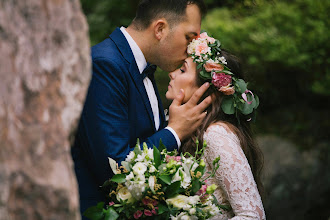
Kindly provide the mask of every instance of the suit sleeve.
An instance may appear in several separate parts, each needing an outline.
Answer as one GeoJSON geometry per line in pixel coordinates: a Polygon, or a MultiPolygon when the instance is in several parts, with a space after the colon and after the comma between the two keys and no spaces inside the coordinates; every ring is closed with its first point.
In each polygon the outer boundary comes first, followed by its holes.
{"type": "MultiPolygon", "coordinates": [[[[119,162],[123,161],[133,146],[129,146],[130,140],[130,125],[128,113],[128,80],[123,73],[123,70],[115,63],[105,59],[97,59],[93,61],[93,75],[86,99],[81,121],[85,136],[88,143],[83,145],[87,149],[83,149],[88,158],[88,165],[100,185],[111,176],[112,172],[109,166],[108,157],[112,158],[119,162]]],[[[167,129],[163,129],[145,140],[139,140],[145,142],[150,146],[158,146],[160,138],[166,146],[169,146],[169,150],[176,148],[176,142],[174,136],[167,129]]]]}

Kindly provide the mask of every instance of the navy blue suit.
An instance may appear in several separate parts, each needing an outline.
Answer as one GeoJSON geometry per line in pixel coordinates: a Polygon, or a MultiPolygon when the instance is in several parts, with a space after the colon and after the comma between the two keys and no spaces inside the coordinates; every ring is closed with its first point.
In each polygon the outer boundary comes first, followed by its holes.
{"type": "Polygon", "coordinates": [[[143,82],[143,77],[140,73],[136,63],[132,52],[126,39],[118,27],[106,40],[92,47],[93,74],[78,127],[74,145],[71,150],[75,166],[75,170],[79,186],[80,202],[82,212],[89,207],[104,199],[98,189],[103,183],[113,175],[108,162],[108,156],[119,162],[123,161],[127,155],[135,146],[138,137],[141,142],[146,142],[150,148],[154,145],[158,147],[160,139],[169,150],[173,150],[177,148],[177,143],[175,138],[171,132],[164,128],[166,125],[161,102],[154,79],[152,82],[159,102],[160,124],[160,129],[156,131],[154,123],[154,118],[148,97],[143,82]]]}

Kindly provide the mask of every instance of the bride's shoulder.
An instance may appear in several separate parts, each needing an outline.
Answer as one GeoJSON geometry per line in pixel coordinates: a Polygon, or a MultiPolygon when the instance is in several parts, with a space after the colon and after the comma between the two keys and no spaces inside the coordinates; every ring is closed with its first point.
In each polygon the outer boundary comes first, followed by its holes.
{"type": "Polygon", "coordinates": [[[214,131],[220,131],[233,134],[235,133],[234,130],[234,126],[226,122],[218,121],[219,122],[215,122],[211,124],[210,124],[206,131],[206,133],[208,133],[214,131]]]}

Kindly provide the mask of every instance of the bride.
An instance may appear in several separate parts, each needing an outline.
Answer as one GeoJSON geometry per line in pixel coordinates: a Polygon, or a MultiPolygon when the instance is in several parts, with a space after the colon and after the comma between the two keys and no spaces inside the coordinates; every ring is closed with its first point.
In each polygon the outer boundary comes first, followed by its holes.
{"type": "Polygon", "coordinates": [[[169,73],[170,81],[166,95],[167,99],[172,100],[177,96],[184,91],[184,102],[189,99],[192,95],[201,85],[207,81],[211,83],[209,90],[205,93],[205,97],[211,94],[216,98],[213,103],[207,110],[207,115],[201,125],[191,137],[183,142],[180,151],[194,154],[196,147],[195,142],[197,138],[201,146],[204,140],[207,144],[203,157],[206,164],[206,173],[211,170],[212,161],[220,155],[220,166],[215,175],[207,181],[211,184],[215,183],[218,187],[215,192],[216,198],[221,205],[230,205],[232,209],[224,211],[213,219],[266,219],[265,214],[260,194],[262,187],[260,177],[263,161],[262,154],[251,135],[250,124],[258,104],[258,97],[245,87],[247,85],[242,78],[242,72],[237,58],[225,51],[220,49],[220,41],[210,37],[204,32],[196,39],[191,42],[188,46],[188,56],[181,68],[169,73]]]}

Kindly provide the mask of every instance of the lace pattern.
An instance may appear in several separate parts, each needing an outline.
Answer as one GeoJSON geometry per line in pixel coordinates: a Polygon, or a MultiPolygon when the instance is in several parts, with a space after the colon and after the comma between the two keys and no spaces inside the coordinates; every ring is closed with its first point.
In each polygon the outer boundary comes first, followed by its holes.
{"type": "Polygon", "coordinates": [[[211,219],[230,219],[234,220],[253,219],[266,219],[262,201],[257,188],[251,169],[242,149],[241,149],[239,140],[236,135],[225,126],[220,124],[214,124],[208,128],[203,137],[207,144],[203,158],[206,164],[206,172],[211,171],[212,162],[216,157],[220,156],[220,166],[216,173],[214,178],[207,179],[209,184],[216,184],[218,187],[215,192],[215,196],[220,204],[229,205],[232,207],[232,211],[226,211],[220,210],[224,213],[211,219]]]}

